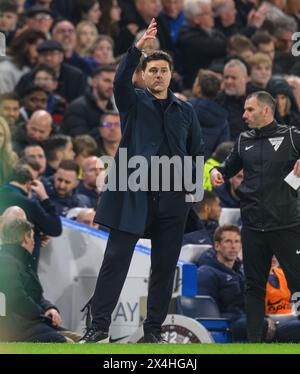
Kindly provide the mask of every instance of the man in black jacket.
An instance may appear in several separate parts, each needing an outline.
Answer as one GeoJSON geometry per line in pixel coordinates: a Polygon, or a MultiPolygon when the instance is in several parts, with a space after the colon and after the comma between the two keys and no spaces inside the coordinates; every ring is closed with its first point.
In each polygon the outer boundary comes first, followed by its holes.
{"type": "Polygon", "coordinates": [[[114,106],[112,102],[113,90],[113,82],[115,75],[115,68],[112,66],[106,66],[104,65],[99,67],[93,72],[92,85],[91,89],[89,89],[81,96],[71,103],[64,116],[63,133],[73,136],[88,134],[99,140],[99,129],[101,115],[103,115],[106,110],[113,110],[114,106]]]}
{"type": "Polygon", "coordinates": [[[274,120],[275,102],[272,96],[262,90],[247,96],[243,118],[251,129],[240,134],[230,155],[219,167],[212,169],[210,173],[213,186],[219,186],[224,183],[224,178],[230,178],[243,169],[244,179],[237,191],[241,204],[243,256],[246,278],[246,306],[248,337],[250,342],[261,342],[264,310],[265,289],[273,254],[275,254],[284,272],[292,294],[300,290],[300,257],[299,253],[300,231],[300,212],[298,208],[298,193],[283,180],[293,170],[295,175],[300,176],[300,162],[299,158],[300,144],[300,132],[295,128],[284,125],[280,125],[274,120]]]}
{"type": "MultiPolygon", "coordinates": [[[[170,56],[162,51],[157,51],[145,57],[142,63],[143,74],[146,86],[146,90],[135,90],[132,83],[132,76],[140,60],[144,48],[155,38],[157,31],[156,23],[153,18],[149,27],[134,47],[130,48],[121,62],[114,83],[114,89],[116,101],[120,114],[123,137],[115,159],[119,177],[124,177],[124,169],[128,171],[129,178],[126,177],[127,188],[118,187],[103,192],[96,213],[95,222],[111,228],[106,250],[92,302],[93,324],[82,340],[83,343],[90,342],[107,341],[111,315],[116,305],[128,271],[135,246],[139,238],[148,234],[152,240],[151,267],[147,305],[147,317],[144,323],[144,341],[150,343],[162,343],[161,326],[166,317],[172,292],[174,275],[180,251],[186,218],[191,204],[187,202],[185,189],[166,188],[160,185],[154,191],[146,175],[151,171],[151,183],[153,174],[157,169],[148,166],[154,156],[164,156],[166,160],[176,155],[180,159],[192,157],[197,162],[197,155],[203,163],[203,145],[201,129],[195,113],[191,105],[177,99],[168,88],[171,80],[172,64],[170,56]],[[129,163],[135,155],[143,158],[143,169],[147,171],[141,178],[141,184],[130,187],[130,181],[135,168],[122,168],[124,149],[128,153],[129,163]]],[[[200,175],[197,185],[203,186],[200,175]]]]}
{"type": "Polygon", "coordinates": [[[50,302],[43,297],[43,290],[37,275],[33,269],[33,260],[32,255],[34,244],[34,232],[31,224],[26,220],[15,219],[4,223],[2,227],[1,234],[2,244],[0,252],[0,292],[5,295],[5,316],[0,318],[0,341],[42,342],[45,343],[55,342],[62,343],[66,342],[65,337],[57,331],[61,323],[61,318],[58,309],[50,302]]]}
{"type": "Polygon", "coordinates": [[[16,168],[10,183],[0,187],[0,215],[10,206],[18,206],[24,210],[29,221],[34,225],[35,235],[35,246],[33,254],[34,266],[35,270],[37,268],[42,234],[44,234],[55,237],[60,235],[62,231],[62,225],[59,216],[49,198],[42,183],[38,180],[34,180],[29,170],[26,167],[22,166],[16,168]],[[33,193],[34,192],[36,197],[36,201],[31,200],[29,196],[33,193]]]}

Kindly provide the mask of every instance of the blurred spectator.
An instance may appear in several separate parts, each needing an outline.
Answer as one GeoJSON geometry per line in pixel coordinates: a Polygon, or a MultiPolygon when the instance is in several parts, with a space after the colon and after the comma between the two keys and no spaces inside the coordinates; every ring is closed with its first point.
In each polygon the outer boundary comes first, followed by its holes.
{"type": "Polygon", "coordinates": [[[4,210],[4,211],[0,217],[0,244],[1,246],[2,228],[3,224],[6,223],[7,223],[16,219],[26,220],[27,219],[26,214],[24,211],[24,210],[17,206],[12,206],[4,210]]]}
{"type": "Polygon", "coordinates": [[[70,137],[65,135],[53,135],[53,136],[44,142],[43,141],[43,146],[47,160],[47,164],[45,174],[46,178],[51,176],[57,171],[59,166],[62,161],[67,160],[74,160],[75,152],[74,154],[72,141],[70,137]]]}
{"type": "Polygon", "coordinates": [[[285,78],[292,90],[296,101],[297,103],[298,111],[300,111],[300,77],[293,75],[287,75],[289,76],[285,76],[285,78]]]}
{"type": "Polygon", "coordinates": [[[91,47],[88,52],[89,56],[84,58],[84,61],[88,64],[91,71],[94,71],[98,66],[103,65],[109,65],[115,62],[113,53],[114,45],[114,41],[110,36],[106,35],[99,35],[96,39],[91,47]]]}
{"type": "Polygon", "coordinates": [[[53,130],[52,125],[52,119],[51,115],[47,112],[43,110],[38,110],[33,113],[29,120],[23,125],[17,128],[13,135],[13,144],[14,148],[19,155],[27,145],[34,144],[40,144],[44,141],[49,138],[53,130]]]}
{"type": "Polygon", "coordinates": [[[255,91],[265,90],[267,85],[270,80],[272,76],[272,61],[269,56],[263,53],[256,53],[251,59],[249,63],[250,67],[250,81],[247,85],[247,93],[249,94],[255,91]]]}
{"type": "Polygon", "coordinates": [[[13,168],[17,160],[17,156],[12,149],[11,138],[11,134],[7,123],[4,118],[0,117],[0,185],[9,182],[12,175],[13,168]]]}
{"type": "Polygon", "coordinates": [[[181,57],[181,62],[183,69],[185,87],[190,88],[192,85],[199,69],[208,67],[211,63],[213,59],[225,57],[226,53],[226,40],[217,32],[213,29],[214,25],[214,20],[211,3],[211,0],[186,0],[184,4],[184,9],[186,21],[187,24],[181,28],[178,38],[178,46],[181,57]]]}
{"type": "Polygon", "coordinates": [[[206,160],[210,157],[219,144],[229,140],[230,137],[228,123],[227,119],[228,115],[227,111],[214,101],[215,98],[220,91],[221,83],[220,79],[218,78],[216,74],[208,70],[200,70],[193,86],[193,92],[195,97],[189,100],[195,110],[202,128],[205,147],[205,151],[204,155],[206,160]]]}
{"type": "Polygon", "coordinates": [[[163,18],[158,17],[160,10],[160,5],[159,0],[150,0],[146,1],[142,0],[133,0],[134,6],[133,8],[131,4],[126,4],[133,10],[129,13],[123,15],[125,16],[123,19],[125,26],[121,28],[118,38],[116,40],[116,46],[115,50],[117,55],[123,54],[133,43],[136,36],[139,31],[147,29],[148,26],[153,17],[154,19],[155,17],[158,27],[157,37],[160,43],[161,49],[168,51],[172,51],[172,42],[168,26],[163,18]]]}
{"type": "Polygon", "coordinates": [[[6,45],[7,46],[9,46],[15,35],[18,20],[17,5],[12,1],[6,0],[2,0],[0,4],[0,32],[1,32],[5,35],[6,45]]]}
{"type": "Polygon", "coordinates": [[[234,58],[238,58],[242,60],[247,63],[253,56],[256,51],[255,47],[251,41],[250,39],[243,35],[233,35],[228,39],[227,48],[227,55],[230,57],[234,58]]]}
{"type": "MultiPolygon", "coordinates": [[[[86,79],[83,73],[79,69],[64,63],[64,51],[61,44],[53,40],[47,40],[40,45],[38,49],[38,63],[48,65],[54,69],[59,83],[56,92],[57,93],[69,102],[77,98],[84,90],[86,86],[86,79]]],[[[16,88],[17,93],[21,96],[24,91],[29,86],[32,79],[32,75],[31,72],[25,74],[19,82],[16,88]]]]}
{"type": "Polygon", "coordinates": [[[48,8],[40,5],[34,5],[28,9],[25,24],[29,29],[37,30],[42,32],[49,37],[49,32],[53,23],[54,16],[52,11],[48,8]]]}
{"type": "Polygon", "coordinates": [[[210,179],[210,170],[214,167],[219,166],[226,159],[233,147],[234,143],[232,142],[224,142],[217,147],[215,151],[212,155],[212,157],[207,160],[204,165],[204,189],[208,191],[212,191],[212,185],[210,179]]]}
{"type": "Polygon", "coordinates": [[[18,96],[14,93],[12,92],[13,93],[8,93],[0,95],[0,114],[7,122],[9,126],[11,133],[15,128],[20,117],[20,100],[18,96]]]}
{"type": "Polygon", "coordinates": [[[67,20],[58,20],[55,24],[52,29],[52,39],[58,42],[62,45],[64,52],[64,62],[75,67],[79,69],[87,76],[91,74],[90,66],[80,57],[75,50],[77,41],[76,38],[76,32],[75,27],[72,23],[67,20]]]}
{"type": "Polygon", "coordinates": [[[161,17],[168,26],[172,42],[174,46],[176,45],[180,29],[184,25],[185,19],[183,8],[184,0],[161,0],[162,9],[159,15],[159,19],[161,17]]]}
{"type": "Polygon", "coordinates": [[[122,134],[121,133],[121,128],[120,117],[118,112],[108,111],[102,115],[100,124],[99,128],[100,138],[100,145],[99,154],[100,156],[105,155],[110,156],[114,158],[118,149],[121,139],[122,134]]]}
{"type": "Polygon", "coordinates": [[[227,181],[221,186],[219,187],[213,188],[213,192],[219,197],[221,204],[222,207],[229,208],[239,208],[240,206],[240,200],[238,196],[238,188],[242,182],[243,180],[243,170],[242,170],[237,174],[231,178],[227,181]]]}
{"type": "Polygon", "coordinates": [[[99,173],[104,173],[105,171],[104,167],[101,171],[97,167],[98,157],[92,156],[85,159],[82,163],[82,180],[80,181],[76,191],[78,194],[85,195],[89,199],[91,207],[96,208],[98,199],[100,194],[97,188],[97,180],[99,173]]]}
{"type": "Polygon", "coordinates": [[[261,12],[256,12],[256,17],[249,17],[247,20],[247,24],[243,25],[241,21],[237,16],[237,11],[236,6],[234,0],[222,0],[218,6],[214,9],[216,16],[216,26],[219,31],[221,31],[226,38],[236,34],[243,34],[249,37],[258,29],[261,27],[265,19],[265,13],[261,12]]]}
{"type": "Polygon", "coordinates": [[[27,121],[32,115],[35,111],[40,110],[46,110],[47,108],[47,104],[48,98],[46,90],[42,87],[33,85],[31,85],[24,91],[24,95],[22,98],[22,106],[20,109],[20,120],[27,121]]]}
{"type": "Polygon", "coordinates": [[[267,32],[261,32],[261,31],[254,34],[251,39],[257,50],[257,52],[266,53],[264,54],[268,55],[272,62],[273,62],[275,55],[275,45],[274,40],[271,35],[267,32]]]}
{"type": "Polygon", "coordinates": [[[1,261],[0,290],[5,293],[7,306],[7,315],[1,319],[1,330],[0,337],[1,341],[54,342],[62,343],[66,341],[65,337],[56,330],[61,325],[61,318],[57,308],[43,297],[43,290],[37,274],[33,271],[33,262],[34,234],[32,226],[29,221],[25,220],[16,219],[3,224],[2,232],[2,240],[1,261]]]}
{"type": "Polygon", "coordinates": [[[286,2],[286,6],[285,11],[288,15],[293,17],[297,23],[298,27],[298,31],[300,31],[300,2],[297,0],[287,0],[286,2]]]}
{"type": "Polygon", "coordinates": [[[85,159],[91,156],[96,156],[98,147],[96,141],[89,135],[78,135],[72,139],[73,143],[73,147],[75,154],[75,161],[79,167],[80,168],[79,177],[81,180],[82,178],[82,164],[85,159]]]}
{"type": "Polygon", "coordinates": [[[40,167],[38,163],[31,159],[21,158],[17,160],[16,168],[23,167],[25,167],[31,174],[34,180],[38,180],[39,176],[39,171],[40,167]]]}
{"type": "Polygon", "coordinates": [[[111,66],[104,66],[106,65],[98,67],[93,73],[92,78],[92,87],[86,91],[86,93],[73,102],[70,105],[65,114],[63,129],[64,133],[74,136],[84,134],[88,134],[99,139],[98,129],[101,115],[107,110],[112,110],[114,107],[112,102],[113,90],[113,82],[115,75],[115,68],[111,66]]]}
{"type": "Polygon", "coordinates": [[[215,231],[218,228],[221,211],[220,201],[216,194],[212,192],[205,191],[202,201],[195,203],[194,208],[197,214],[201,221],[202,227],[198,230],[184,235],[183,245],[188,244],[209,244],[213,245],[213,239],[215,231]]]}
{"type": "Polygon", "coordinates": [[[98,32],[97,28],[92,22],[88,21],[81,21],[76,27],[77,42],[76,47],[76,51],[79,55],[83,57],[87,56],[89,50],[98,36],[98,32]]]}
{"type": "Polygon", "coordinates": [[[102,15],[102,10],[101,12],[99,1],[97,0],[76,0],[78,15],[78,20],[87,20],[91,22],[97,26],[102,15]]]}
{"type": "Polygon", "coordinates": [[[19,35],[15,37],[10,46],[9,57],[0,62],[0,73],[1,77],[0,84],[0,93],[5,93],[14,91],[16,85],[23,75],[30,71],[30,68],[36,64],[38,57],[37,48],[46,38],[42,32],[30,29],[23,32],[19,35]]]}
{"type": "Polygon", "coordinates": [[[98,229],[99,228],[99,224],[94,223],[95,211],[94,209],[83,208],[78,215],[76,219],[76,221],[83,224],[88,226],[92,228],[98,229]]]}
{"type": "Polygon", "coordinates": [[[283,78],[275,78],[271,79],[266,89],[275,99],[277,104],[276,108],[275,117],[279,123],[283,123],[287,125],[294,126],[298,127],[300,130],[300,115],[296,101],[292,90],[287,81],[283,78]]]}
{"type": "Polygon", "coordinates": [[[247,69],[244,63],[237,59],[233,59],[226,64],[224,68],[224,92],[219,95],[216,100],[223,108],[227,110],[229,115],[228,118],[230,132],[230,136],[233,141],[238,137],[240,133],[247,130],[247,126],[242,118],[244,111],[244,104],[246,92],[246,87],[248,79],[247,69]]]}
{"type": "Polygon", "coordinates": [[[45,188],[48,194],[51,201],[56,208],[58,214],[65,217],[69,210],[76,207],[86,207],[91,208],[90,201],[86,196],[82,195],[76,193],[76,188],[78,184],[78,173],[79,169],[77,164],[73,161],[69,160],[63,160],[60,164],[57,170],[53,176],[49,178],[44,181],[45,188]]]}
{"type": "Polygon", "coordinates": [[[40,64],[33,69],[32,74],[32,78],[34,85],[44,88],[48,95],[47,110],[52,116],[54,124],[59,126],[62,124],[65,110],[66,110],[67,104],[66,100],[55,92],[58,86],[58,81],[54,69],[49,66],[44,64],[40,64]]]}
{"type": "Polygon", "coordinates": [[[295,20],[291,17],[284,16],[284,17],[279,18],[274,21],[275,28],[275,32],[274,37],[276,49],[277,51],[285,53],[289,53],[294,43],[293,39],[292,38],[293,34],[297,31],[297,25],[295,20]]]}
{"type": "Polygon", "coordinates": [[[43,185],[40,181],[34,180],[30,172],[25,166],[15,168],[10,183],[0,187],[0,214],[6,209],[11,206],[18,206],[24,210],[29,221],[34,225],[35,237],[35,245],[33,254],[34,266],[35,270],[37,269],[41,242],[42,234],[53,236],[59,236],[62,231],[61,221],[54,207],[51,203],[43,185]],[[31,200],[31,195],[34,191],[37,200],[31,200]]]}
{"type": "Polygon", "coordinates": [[[117,0],[99,0],[100,7],[102,12],[101,20],[98,26],[99,32],[103,34],[111,36],[115,42],[118,39],[120,31],[119,23],[121,18],[121,13],[122,11],[119,5],[117,0]]]}
{"type": "Polygon", "coordinates": [[[38,173],[38,178],[42,177],[44,174],[46,170],[47,161],[44,150],[43,149],[40,145],[36,145],[32,144],[34,145],[28,145],[24,148],[22,156],[27,160],[31,160],[35,161],[38,165],[39,166],[38,173]]]}

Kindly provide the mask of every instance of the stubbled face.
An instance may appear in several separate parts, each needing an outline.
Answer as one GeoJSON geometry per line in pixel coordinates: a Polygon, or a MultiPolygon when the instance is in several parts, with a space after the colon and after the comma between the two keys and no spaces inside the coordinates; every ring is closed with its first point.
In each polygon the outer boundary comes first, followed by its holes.
{"type": "Polygon", "coordinates": [[[0,106],[0,111],[1,115],[5,118],[11,128],[15,126],[16,123],[19,118],[20,113],[19,112],[20,106],[18,101],[17,100],[13,100],[7,99],[8,100],[3,100],[3,101],[0,106]]]}
{"type": "Polygon", "coordinates": [[[232,231],[226,231],[222,233],[222,238],[220,242],[215,242],[215,247],[219,261],[224,262],[234,262],[237,258],[241,250],[241,239],[240,235],[236,232],[232,231]]]}
{"type": "Polygon", "coordinates": [[[243,119],[247,124],[249,128],[260,128],[264,121],[266,110],[266,106],[261,106],[259,105],[256,97],[252,97],[245,101],[243,119]]]}
{"type": "Polygon", "coordinates": [[[24,152],[24,156],[28,159],[30,159],[34,161],[38,164],[40,168],[39,171],[39,175],[43,175],[46,169],[46,157],[43,149],[39,146],[31,146],[33,147],[29,147],[25,148],[24,152]]]}
{"type": "Polygon", "coordinates": [[[167,61],[163,60],[158,60],[156,61],[152,61],[148,62],[145,70],[142,74],[146,87],[154,94],[159,94],[167,92],[168,88],[170,84],[172,73],[169,65],[167,61]]]}
{"type": "Polygon", "coordinates": [[[224,72],[224,88],[227,95],[234,96],[241,96],[245,94],[247,80],[247,76],[246,75],[239,66],[234,66],[230,67],[225,67],[224,72]]]}
{"type": "Polygon", "coordinates": [[[56,192],[59,197],[63,198],[72,194],[73,190],[76,188],[78,183],[77,178],[75,171],[70,170],[66,170],[59,168],[55,174],[54,175],[54,185],[56,192]]]}
{"type": "Polygon", "coordinates": [[[76,33],[75,28],[73,24],[67,21],[62,21],[64,22],[61,22],[54,28],[53,33],[53,39],[61,43],[63,46],[65,50],[74,49],[76,44],[76,33]]]}

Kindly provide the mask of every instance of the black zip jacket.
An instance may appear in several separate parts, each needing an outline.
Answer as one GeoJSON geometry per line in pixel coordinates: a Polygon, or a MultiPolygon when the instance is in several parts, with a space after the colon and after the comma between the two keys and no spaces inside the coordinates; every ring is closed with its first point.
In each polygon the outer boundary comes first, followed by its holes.
{"type": "Polygon", "coordinates": [[[236,142],[233,150],[224,163],[216,168],[223,174],[224,178],[230,178],[243,169],[244,173],[244,180],[237,190],[237,194],[241,200],[241,214],[243,226],[256,230],[263,231],[268,231],[282,229],[298,225],[300,225],[300,214],[298,197],[298,193],[283,180],[292,171],[293,167],[299,157],[300,145],[300,131],[294,127],[290,127],[285,125],[279,125],[275,120],[272,123],[260,129],[254,129],[241,133],[236,142]]]}

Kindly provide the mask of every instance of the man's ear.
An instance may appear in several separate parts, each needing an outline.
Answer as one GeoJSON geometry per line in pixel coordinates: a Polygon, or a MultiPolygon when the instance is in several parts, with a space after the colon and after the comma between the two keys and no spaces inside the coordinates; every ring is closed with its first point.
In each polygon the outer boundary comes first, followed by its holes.
{"type": "Polygon", "coordinates": [[[219,241],[214,241],[214,247],[217,252],[219,251],[221,244],[219,241]]]}

